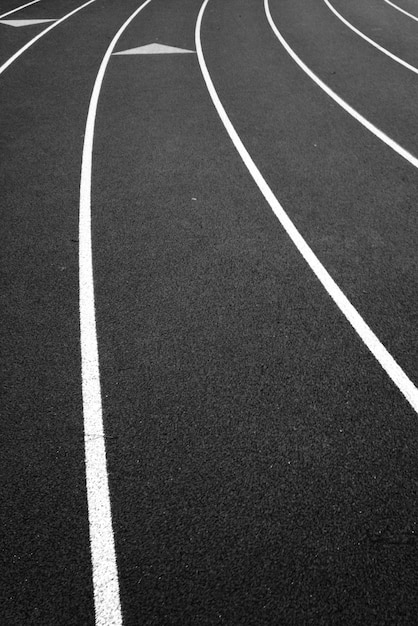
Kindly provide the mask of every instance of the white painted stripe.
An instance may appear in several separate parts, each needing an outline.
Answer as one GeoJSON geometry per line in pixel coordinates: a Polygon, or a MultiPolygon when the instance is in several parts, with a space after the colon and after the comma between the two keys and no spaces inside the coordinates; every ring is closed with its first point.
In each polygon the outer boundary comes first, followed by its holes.
{"type": "Polygon", "coordinates": [[[247,168],[268,203],[291,239],[303,257],[340,310],[355,330],[359,336],[416,412],[418,412],[418,390],[389,353],[344,294],[308,245],[294,225],[275,196],[252,159],[232,124],[218,96],[206,65],[201,44],[201,25],[204,12],[209,0],[204,0],[197,19],[195,34],[197,55],[203,76],[214,105],[234,145],[247,168]]]}
{"type": "Polygon", "coordinates": [[[19,57],[29,48],[37,42],[38,40],[67,19],[90,4],[97,0],[89,0],[89,1],[59,19],[36,36],[32,39],[20,49],[2,65],[0,67],[0,75],[19,57]]]}
{"type": "Polygon", "coordinates": [[[287,43],[275,25],[270,13],[268,0],[264,0],[264,5],[267,18],[274,33],[288,53],[304,72],[330,97],[355,119],[383,142],[391,148],[416,168],[418,168],[418,159],[369,121],[346,102],[329,87],[316,75],[306,65],[287,43]]]}
{"type": "Polygon", "coordinates": [[[0,20],[0,24],[3,24],[17,28],[41,24],[44,23],[57,21],[54,19],[12,19],[10,20],[0,20]]]}
{"type": "Polygon", "coordinates": [[[117,41],[130,23],[151,0],[146,0],[129,18],[118,31],[112,40],[103,58],[94,84],[87,117],[82,158],[80,189],[79,235],[80,338],[81,345],[82,379],[87,491],[96,621],[96,626],[119,626],[122,622],[117,568],[113,533],[104,436],[96,323],[93,272],[91,228],[91,189],[94,131],[98,102],[102,84],[107,66],[117,41]]]}
{"type": "Polygon", "coordinates": [[[328,0],[323,0],[328,7],[334,14],[338,19],[359,36],[381,52],[399,64],[403,66],[418,75],[418,69],[392,53],[367,36],[355,27],[342,16],[331,4],[328,0]]]}
{"type": "Polygon", "coordinates": [[[415,16],[396,5],[389,0],[384,0],[385,2],[394,8],[406,15],[412,19],[416,21],[418,21],[418,17],[415,16]]]}
{"type": "Polygon", "coordinates": [[[1,15],[0,14],[0,19],[17,12],[27,7],[36,3],[40,2],[40,0],[32,0],[32,1],[26,4],[20,6],[1,15]]]}

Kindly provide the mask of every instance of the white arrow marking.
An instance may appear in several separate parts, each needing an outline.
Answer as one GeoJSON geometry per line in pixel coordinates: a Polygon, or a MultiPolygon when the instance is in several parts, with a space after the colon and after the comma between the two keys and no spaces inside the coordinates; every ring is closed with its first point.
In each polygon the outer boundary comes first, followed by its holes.
{"type": "Polygon", "coordinates": [[[153,43],[151,44],[118,52],[113,55],[137,55],[142,54],[146,55],[151,54],[179,54],[190,53],[195,54],[195,51],[165,45],[163,44],[153,43]]]}
{"type": "Polygon", "coordinates": [[[22,19],[20,20],[0,20],[0,23],[3,24],[14,27],[20,27],[33,25],[57,21],[54,19],[22,19]]]}

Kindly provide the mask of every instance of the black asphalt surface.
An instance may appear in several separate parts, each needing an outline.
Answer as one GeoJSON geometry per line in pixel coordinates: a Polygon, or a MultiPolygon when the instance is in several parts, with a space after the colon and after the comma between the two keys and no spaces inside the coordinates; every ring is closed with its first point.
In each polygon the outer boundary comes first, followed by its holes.
{"type": "MultiPolygon", "coordinates": [[[[123,618],[125,625],[416,624],[418,611],[418,417],[347,322],[293,245],[248,173],[213,106],[195,54],[113,56],[108,65],[98,107],[93,157],[92,224],[97,326],[110,490],[123,618]]],[[[141,3],[137,0],[98,0],[44,36],[0,76],[1,296],[2,300],[1,525],[0,625],[95,624],[85,479],[78,301],[78,218],[81,153],[91,91],[104,53],[117,30],[141,3]]],[[[261,0],[210,0],[202,24],[202,44],[207,66],[221,100],[245,146],[291,219],[340,287],[414,383],[418,384],[417,171],[334,103],[293,61],[270,29],[261,0]]],[[[417,116],[418,76],[386,57],[346,27],[321,0],[270,0],[271,16],[289,44],[307,65],[344,100],[414,155],[418,156],[417,116]]],[[[195,51],[194,29],[201,3],[195,0],[153,0],[128,27],[115,48],[120,51],[156,42],[195,51]]],[[[380,0],[332,0],[333,6],[359,30],[418,68],[418,24],[380,0]]],[[[0,24],[0,65],[48,24],[14,28],[0,24]]],[[[72,0],[44,0],[5,19],[59,18],[83,3],[72,0]]],[[[418,16],[416,0],[399,0],[397,5],[418,16]]],[[[20,5],[14,0],[0,0],[0,14],[20,5]]]]}

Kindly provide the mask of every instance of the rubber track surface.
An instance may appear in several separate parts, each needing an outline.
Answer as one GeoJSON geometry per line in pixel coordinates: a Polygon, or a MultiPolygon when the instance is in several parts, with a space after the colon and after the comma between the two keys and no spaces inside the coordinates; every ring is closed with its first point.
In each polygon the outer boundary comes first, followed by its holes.
{"type": "MultiPolygon", "coordinates": [[[[99,101],[93,157],[93,246],[98,339],[111,498],[124,624],[412,624],[418,611],[416,564],[418,422],[415,414],[344,319],[282,229],[233,147],[210,99],[195,55],[112,56],[99,101]]],[[[92,85],[111,37],[140,3],[99,0],[45,37],[1,77],[2,301],[2,345],[5,383],[1,427],[2,452],[3,600],[0,612],[4,624],[94,624],[94,616],[85,485],[78,312],[78,190],[83,133],[92,85]]],[[[252,157],[299,230],[359,312],[417,385],[416,264],[418,173],[339,108],[295,64],[270,30],[261,0],[211,0],[203,18],[202,43],[208,68],[226,110],[252,157]]],[[[295,52],[339,95],[414,154],[418,154],[415,115],[418,80],[348,30],[320,0],[270,0],[272,17],[295,52]]],[[[154,0],[124,32],[116,51],[158,42],[195,51],[194,29],[201,2],[154,0]]],[[[411,63],[418,63],[417,25],[379,1],[332,2],[359,29],[411,63]]],[[[45,0],[16,17],[59,17],[78,4],[45,0]]],[[[0,39],[0,59],[5,59],[29,38],[21,28],[0,39]]]]}

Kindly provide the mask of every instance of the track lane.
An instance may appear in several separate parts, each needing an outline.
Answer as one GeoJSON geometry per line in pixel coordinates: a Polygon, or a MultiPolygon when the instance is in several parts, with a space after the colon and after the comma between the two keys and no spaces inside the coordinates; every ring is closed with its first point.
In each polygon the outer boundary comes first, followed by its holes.
{"type": "MultiPolygon", "coordinates": [[[[2,10],[1,14],[3,14],[7,12],[16,10],[20,7],[22,6],[23,2],[19,2],[19,0],[4,0],[4,2],[2,2],[2,10]]],[[[28,3],[31,0],[27,0],[28,3]]]]}
{"type": "Polygon", "coordinates": [[[273,32],[280,43],[298,66],[314,83],[347,113],[365,128],[415,168],[418,169],[418,158],[413,154],[402,146],[386,133],[384,132],[356,109],[351,106],[347,101],[342,98],[322,80],[312,71],[295,51],[288,43],[277,27],[272,17],[270,9],[269,1],[265,0],[264,5],[267,20],[273,32]]]}
{"type": "MultiPolygon", "coordinates": [[[[348,297],[371,325],[386,346],[410,376],[414,377],[414,316],[413,277],[415,258],[412,230],[416,229],[413,213],[413,199],[416,193],[416,174],[397,161],[398,156],[381,147],[374,137],[362,129],[355,129],[356,124],[341,108],[328,123],[323,121],[323,114],[310,113],[309,107],[299,107],[306,121],[304,126],[308,142],[301,137],[300,154],[309,146],[310,160],[301,160],[300,180],[306,179],[307,189],[318,189],[318,176],[315,172],[316,163],[323,158],[324,165],[320,177],[330,183],[329,194],[319,193],[321,212],[314,211],[319,220],[317,235],[307,223],[315,239],[307,238],[348,297]],[[332,234],[336,220],[341,224],[348,224],[355,239],[347,231],[348,240],[341,239],[341,232],[332,234]],[[345,215],[340,211],[334,215],[330,202],[342,203],[347,207],[345,215]],[[329,246],[335,236],[339,242],[333,255],[329,246]],[[366,282],[372,277],[376,298],[366,282]],[[322,239],[322,228],[330,233],[331,239],[322,239]],[[399,272],[408,281],[399,285],[399,272]],[[387,163],[389,168],[385,174],[382,170],[382,163],[387,163]],[[335,275],[332,270],[336,262],[339,267],[335,275]],[[352,258],[350,248],[353,242],[355,253],[352,258]],[[308,123],[312,124],[312,129],[305,128],[308,123]],[[317,249],[314,240],[321,242],[317,249]],[[376,245],[376,235],[381,243],[376,245]],[[392,171],[396,177],[391,181],[392,171]],[[327,138],[332,138],[328,147],[327,138]],[[363,253],[358,254],[364,244],[363,253]],[[361,296],[362,290],[366,297],[361,296]]],[[[308,102],[313,97],[319,106],[327,106],[328,97],[312,82],[312,91],[306,85],[308,102]]],[[[390,113],[390,106],[383,99],[380,107],[387,117],[390,113]]],[[[256,147],[256,151],[269,172],[268,155],[262,156],[256,147]]],[[[307,207],[313,203],[305,193],[307,207]]],[[[301,72],[301,80],[311,80],[301,72]]],[[[290,201],[297,207],[298,202],[296,198],[290,201]]],[[[303,210],[306,220],[310,214],[303,210]]],[[[353,91],[353,99],[358,92],[353,91]]]]}
{"type": "MultiPolygon", "coordinates": [[[[9,58],[25,45],[36,35],[40,34],[50,24],[41,23],[23,27],[14,27],[2,24],[0,26],[0,66],[4,64],[9,58]]],[[[56,2],[49,0],[44,0],[34,5],[26,7],[10,17],[10,19],[57,19],[83,3],[75,0],[59,0],[56,2]]],[[[16,8],[16,3],[9,7],[9,9],[16,8]]]]}
{"type": "MultiPolygon", "coordinates": [[[[155,57],[113,57],[99,110],[93,177],[93,222],[98,332],[111,489],[122,599],[127,623],[260,623],[289,622],[326,616],[365,619],[389,614],[413,579],[413,555],[390,547],[390,534],[411,537],[415,517],[416,417],[353,335],[300,258],[248,176],[216,116],[192,55],[155,57]],[[354,601],[343,604],[348,588],[354,601]]],[[[259,6],[217,2],[213,4],[203,32],[212,68],[246,135],[277,174],[277,132],[274,108],[290,96],[274,89],[278,54],[259,6]],[[265,112],[255,123],[254,110],[265,112]]],[[[197,8],[186,0],[171,7],[155,0],[140,22],[134,21],[119,46],[120,51],[156,41],[191,49],[197,8]]],[[[281,68],[301,87],[292,64],[281,59],[281,68]]],[[[294,193],[293,177],[287,169],[284,188],[287,197],[294,193]]],[[[411,616],[416,608],[415,595],[404,609],[411,616]]],[[[282,117],[291,134],[289,116],[282,117]]]]}
{"type": "Polygon", "coordinates": [[[389,58],[409,70],[415,74],[418,74],[418,68],[406,62],[406,61],[392,53],[391,51],[377,43],[376,41],[357,28],[350,22],[339,12],[336,9],[328,0],[324,0],[326,5],[339,20],[365,41],[374,47],[389,58]]]}
{"type": "Polygon", "coordinates": [[[78,204],[82,142],[90,94],[99,65],[108,44],[108,32],[114,33],[136,6],[132,3],[111,9],[104,3],[92,5],[43,39],[23,61],[2,76],[1,101],[1,148],[0,183],[2,190],[2,322],[3,385],[1,434],[2,448],[2,588],[0,622],[8,624],[94,624],[94,616],[85,479],[81,390],[78,299],[78,204]]]}
{"type": "MultiPolygon", "coordinates": [[[[399,366],[339,287],[302,236],[274,194],[246,148],[233,125],[220,100],[207,67],[202,49],[201,38],[201,24],[203,15],[208,3],[207,0],[202,6],[196,28],[196,45],[199,62],[204,79],[212,100],[226,130],[236,149],[253,179],[288,235],[321,284],[364,343],[414,410],[418,414],[418,390],[405,373],[399,366]]],[[[288,51],[290,51],[271,19],[268,2],[265,2],[265,8],[269,23],[288,51]]],[[[410,154],[408,160],[414,162],[410,154]]],[[[418,159],[416,165],[418,169],[418,159]]]]}
{"type": "MultiPolygon", "coordinates": [[[[273,623],[325,619],[382,623],[413,619],[417,608],[414,580],[415,554],[416,419],[338,315],[277,224],[236,155],[210,103],[193,54],[176,57],[113,57],[99,110],[99,132],[93,172],[93,206],[99,338],[116,531],[126,623],[273,623]]],[[[58,270],[71,275],[58,285],[57,272],[42,273],[46,255],[55,269],[58,246],[75,232],[76,216],[67,208],[74,205],[77,160],[91,83],[110,36],[133,9],[134,2],[108,11],[105,5],[76,24],[97,36],[93,52],[84,47],[63,92],[61,70],[69,71],[67,56],[75,41],[71,28],[45,42],[45,59],[55,58],[58,42],[65,47],[45,91],[37,55],[6,81],[5,133],[12,160],[2,164],[9,212],[4,226],[10,237],[4,249],[7,291],[16,288],[9,311],[16,318],[3,337],[17,375],[7,389],[11,419],[19,401],[25,421],[37,423],[26,432],[10,419],[7,423],[10,444],[6,510],[11,552],[2,555],[13,579],[6,611],[11,623],[93,623],[86,543],[86,516],[82,472],[75,301],[76,269],[73,246],[65,243],[65,262],[58,270]],[[27,78],[33,101],[14,104],[12,88],[27,78]],[[59,181],[62,213],[44,199],[51,180],[59,181]],[[57,444],[72,458],[52,459],[57,444]],[[42,222],[30,216],[42,198],[42,222]],[[21,492],[18,509],[13,511],[14,491],[21,492]],[[55,494],[66,494],[65,505],[55,494]],[[73,398],[70,409],[62,399],[73,398]]],[[[394,330],[408,328],[407,298],[413,298],[412,243],[416,235],[413,208],[403,206],[414,196],[414,176],[363,142],[362,155],[378,155],[374,166],[356,161],[360,132],[317,100],[268,37],[265,21],[255,3],[212,3],[204,29],[212,69],[242,133],[315,242],[341,271],[348,267],[348,284],[366,303],[376,315],[372,292],[384,301],[407,260],[405,303],[393,298],[394,330]],[[376,204],[363,204],[348,216],[354,191],[358,200],[366,190],[376,204]],[[370,226],[361,213],[381,218],[383,192],[388,193],[382,224],[370,226]],[[401,189],[402,216],[394,220],[390,202],[401,189]],[[385,255],[396,257],[401,240],[411,246],[393,268],[385,255]],[[338,186],[345,190],[342,204],[329,202],[338,186]],[[354,165],[360,190],[347,182],[354,165]],[[275,85],[278,59],[281,75],[290,81],[275,85]],[[379,262],[386,279],[374,284],[379,262]],[[305,141],[312,137],[324,160],[305,141]],[[318,129],[329,130],[322,146],[318,129]],[[310,106],[294,106],[300,96],[310,106]]],[[[189,0],[170,5],[159,0],[144,22],[134,22],[121,43],[121,50],[155,40],[192,49],[197,6],[189,0]]]]}
{"type": "Polygon", "coordinates": [[[399,11],[408,17],[414,20],[414,21],[418,21],[418,16],[415,15],[407,11],[400,6],[388,1],[389,0],[385,0],[385,2],[393,8],[399,11]]]}
{"type": "Polygon", "coordinates": [[[9,16],[9,15],[14,14],[22,10],[27,7],[37,3],[41,1],[39,0],[31,0],[31,1],[23,5],[21,5],[15,8],[7,10],[7,12],[3,13],[0,15],[0,19],[2,19],[9,16]]]}
{"type": "Polygon", "coordinates": [[[348,3],[343,0],[333,0],[332,3],[336,10],[361,31],[394,54],[413,65],[418,67],[418,50],[416,40],[417,24],[397,11],[383,0],[373,0],[367,3],[363,3],[356,0],[348,3]]]}
{"type": "MultiPolygon", "coordinates": [[[[408,228],[415,223],[412,204],[411,221],[405,224],[406,212],[401,217],[391,210],[398,203],[397,194],[406,192],[405,182],[410,186],[405,199],[416,196],[416,175],[407,172],[390,154],[377,149],[374,157],[368,134],[363,135],[332,104],[327,106],[312,86],[306,85],[285,54],[276,51],[255,7],[234,3],[222,8],[217,2],[202,31],[207,40],[209,67],[226,108],[249,150],[284,204],[295,218],[333,272],[336,267],[344,279],[343,283],[378,327],[388,329],[393,323],[391,340],[398,335],[398,354],[409,352],[410,371],[415,372],[415,342],[411,334],[407,345],[402,336],[414,314],[412,303],[408,313],[408,298],[413,304],[415,255],[408,228]],[[409,242],[410,276],[405,280],[405,242],[409,242]],[[384,250],[396,230],[398,245],[384,250]],[[395,180],[383,180],[394,173],[395,180]],[[399,286],[399,272],[405,282],[399,286]]],[[[391,607],[398,606],[404,620],[411,619],[416,608],[416,593],[405,601],[403,593],[405,587],[412,591],[414,574],[408,556],[389,566],[391,574],[386,576],[385,567],[376,566],[380,557],[369,552],[368,547],[360,542],[357,554],[350,553],[351,569],[359,579],[354,585],[350,574],[338,559],[338,541],[329,552],[329,560],[323,571],[335,591],[333,599],[315,589],[308,613],[299,613],[305,618],[331,615],[348,623],[370,620],[375,623],[397,618],[391,607]],[[353,603],[346,607],[343,598],[348,587],[353,603]],[[378,584],[372,584],[369,574],[380,579],[378,584]]],[[[400,427],[404,432],[391,452],[381,438],[376,445],[383,454],[381,470],[385,476],[399,474],[398,459],[404,449],[404,436],[416,437],[416,426],[408,418],[400,427]]],[[[337,535],[349,537],[358,513],[362,514],[375,497],[376,517],[386,516],[388,527],[392,525],[388,495],[382,497],[383,506],[379,506],[380,497],[370,481],[371,492],[359,494],[359,508],[344,531],[344,520],[337,535]]],[[[400,509],[404,512],[414,507],[416,464],[411,456],[404,469],[409,477],[405,483],[400,509]]],[[[375,426],[388,432],[408,414],[393,408],[376,415],[375,426]]],[[[359,430],[370,428],[375,419],[365,410],[357,423],[359,430]]],[[[367,453],[364,449],[353,476],[363,471],[367,475],[367,453]]],[[[336,377],[333,389],[343,390],[346,368],[336,377]]],[[[315,567],[312,563],[312,575],[307,577],[311,585],[316,578],[315,567]]],[[[299,24],[301,13],[296,6],[293,15],[299,24]]],[[[353,451],[346,439],[347,460],[353,451]]],[[[397,547],[393,547],[388,559],[396,558],[397,547]]],[[[396,478],[392,484],[393,494],[397,493],[398,485],[396,478]]],[[[358,362],[358,373],[367,373],[358,362]]],[[[374,440],[370,433],[364,439],[374,440]]],[[[336,420],[341,412],[336,408],[336,420]]]]}
{"type": "MultiPolygon", "coordinates": [[[[4,63],[18,50],[28,43],[29,40],[46,28],[47,25],[44,23],[18,28],[6,25],[0,25],[0,66],[4,63]]],[[[58,0],[54,2],[50,0],[43,0],[34,5],[22,9],[17,13],[12,15],[10,19],[49,19],[53,18],[57,19],[83,3],[75,0],[58,0]]],[[[5,5],[9,10],[16,9],[16,1],[9,6],[5,5]]]]}
{"type": "Polygon", "coordinates": [[[52,30],[77,13],[97,0],[88,0],[88,1],[74,9],[70,12],[58,19],[31,39],[21,48],[5,61],[3,63],[0,67],[0,75],[4,72],[23,54],[32,46],[52,30]]]}
{"type": "Polygon", "coordinates": [[[413,104],[416,98],[418,86],[417,78],[406,69],[386,57],[340,23],[323,3],[306,6],[303,2],[297,5],[298,11],[304,13],[304,19],[297,24],[293,14],[294,6],[286,2],[281,5],[274,1],[269,3],[273,21],[280,26],[280,30],[285,40],[300,59],[331,89],[369,121],[413,155],[417,157],[416,129],[414,125],[413,104]]]}

